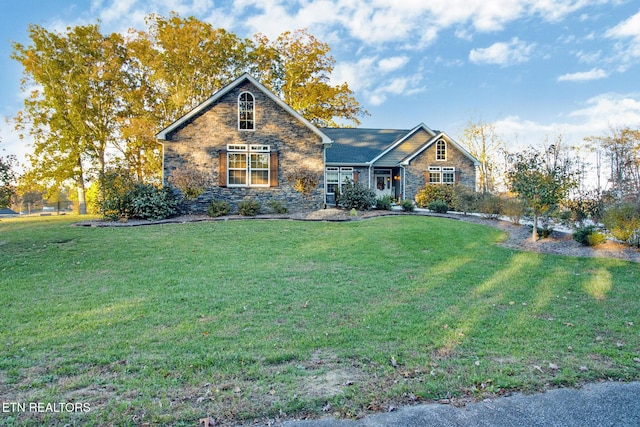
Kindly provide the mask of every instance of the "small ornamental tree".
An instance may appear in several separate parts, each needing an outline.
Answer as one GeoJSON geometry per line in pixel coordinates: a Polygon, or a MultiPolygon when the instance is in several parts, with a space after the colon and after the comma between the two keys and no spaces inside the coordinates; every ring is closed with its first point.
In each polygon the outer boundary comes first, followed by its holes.
{"type": "Polygon", "coordinates": [[[577,173],[571,169],[571,160],[563,157],[560,146],[551,146],[542,151],[538,151],[532,148],[521,153],[511,155],[511,168],[506,175],[510,191],[527,203],[533,211],[533,223],[532,240],[538,240],[538,220],[540,216],[548,212],[565,200],[570,190],[577,186],[577,173]]]}
{"type": "Polygon", "coordinates": [[[303,199],[309,199],[312,193],[317,189],[320,182],[320,174],[305,167],[299,167],[301,168],[296,168],[289,172],[284,178],[290,183],[294,190],[295,190],[302,194],[303,199]]]}
{"type": "Polygon", "coordinates": [[[185,199],[190,200],[194,200],[203,193],[210,184],[211,179],[209,175],[200,171],[192,169],[175,169],[172,173],[168,180],[173,186],[180,190],[185,199]]]}

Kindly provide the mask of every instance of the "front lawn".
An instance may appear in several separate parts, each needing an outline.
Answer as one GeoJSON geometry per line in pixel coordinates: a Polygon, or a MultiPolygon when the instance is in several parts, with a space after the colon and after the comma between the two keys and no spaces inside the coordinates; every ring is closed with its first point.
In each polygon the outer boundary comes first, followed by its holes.
{"type": "Polygon", "coordinates": [[[399,405],[448,398],[501,394],[514,390],[529,392],[601,379],[640,380],[640,270],[637,264],[617,260],[576,258],[520,252],[496,245],[504,236],[496,229],[453,220],[418,216],[396,216],[341,223],[276,220],[227,221],[116,228],[70,227],[74,218],[60,217],[2,220],[0,229],[0,402],[25,403],[0,413],[0,425],[147,425],[194,426],[207,415],[226,426],[277,417],[312,416],[357,417],[399,405]],[[45,410],[52,403],[68,404],[57,412],[45,410]],[[31,403],[43,405],[30,412],[31,403]]]}

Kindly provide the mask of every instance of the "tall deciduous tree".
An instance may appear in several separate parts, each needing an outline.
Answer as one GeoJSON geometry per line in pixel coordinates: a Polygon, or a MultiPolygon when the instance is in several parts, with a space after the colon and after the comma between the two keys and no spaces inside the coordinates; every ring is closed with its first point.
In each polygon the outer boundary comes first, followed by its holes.
{"type": "MultiPolygon", "coordinates": [[[[156,87],[165,97],[162,101],[164,125],[170,123],[195,107],[224,85],[240,75],[249,65],[249,49],[251,42],[223,29],[215,29],[209,24],[192,17],[183,18],[174,13],[168,19],[158,15],[150,15],[147,20],[149,27],[147,38],[153,51],[143,59],[153,72],[150,83],[156,87]]],[[[142,38],[146,35],[139,33],[142,38]]]]}
{"type": "Polygon", "coordinates": [[[626,127],[620,129],[611,127],[605,136],[594,136],[586,138],[587,142],[599,145],[604,153],[605,157],[609,162],[610,173],[609,181],[611,185],[611,189],[618,199],[627,198],[640,199],[640,130],[626,127]]]}
{"type": "Polygon", "coordinates": [[[489,193],[494,191],[496,186],[496,171],[498,163],[497,154],[503,147],[503,143],[497,133],[495,127],[491,124],[480,121],[475,122],[470,121],[465,129],[461,143],[466,146],[469,151],[479,162],[478,174],[479,188],[483,193],[489,193]]]}
{"type": "Polygon", "coordinates": [[[32,43],[29,47],[15,42],[12,57],[22,63],[25,76],[22,81],[23,91],[31,90],[30,95],[24,102],[24,108],[16,117],[17,127],[30,133],[34,142],[34,151],[30,157],[34,173],[42,179],[52,181],[58,186],[68,179],[76,183],[80,213],[85,213],[85,182],[90,172],[103,173],[106,167],[108,147],[116,145],[117,117],[122,108],[121,100],[118,96],[123,60],[122,39],[117,33],[106,37],[101,34],[97,25],[79,26],[71,28],[64,34],[49,31],[37,25],[30,25],[29,30],[32,43]]]}
{"type": "Polygon", "coordinates": [[[257,46],[253,56],[256,57],[255,65],[265,84],[295,110],[314,124],[321,127],[331,127],[338,126],[336,120],[344,120],[355,125],[361,124],[358,118],[368,114],[355,99],[352,92],[346,83],[331,86],[330,77],[335,64],[335,59],[329,55],[330,50],[329,45],[320,41],[304,29],[293,32],[284,32],[273,42],[263,35],[256,35],[257,46]]]}
{"type": "Polygon", "coordinates": [[[334,63],[327,45],[304,31],[285,33],[272,43],[260,35],[255,41],[244,39],[191,17],[185,19],[173,14],[168,18],[151,14],[147,19],[148,31],[130,30],[126,36],[120,34],[102,35],[98,25],[70,27],[63,33],[49,31],[37,25],[29,26],[30,46],[14,43],[12,57],[24,66],[22,89],[29,94],[15,120],[19,129],[32,137],[34,150],[30,157],[31,167],[27,175],[34,182],[58,188],[66,181],[73,181],[77,189],[80,211],[85,212],[85,182],[104,174],[108,166],[124,167],[140,181],[151,181],[159,175],[161,157],[154,136],[157,131],[186,113],[245,71],[253,73],[307,119],[320,126],[333,126],[337,118],[359,124],[357,117],[367,113],[359,106],[347,84],[332,86],[329,82],[334,63]]]}
{"type": "Polygon", "coordinates": [[[509,189],[528,204],[533,212],[533,223],[532,240],[538,240],[538,219],[542,215],[555,207],[567,197],[570,190],[577,186],[577,173],[572,167],[572,160],[562,151],[561,137],[555,143],[542,150],[530,149],[510,155],[511,166],[507,174],[509,189]]]}

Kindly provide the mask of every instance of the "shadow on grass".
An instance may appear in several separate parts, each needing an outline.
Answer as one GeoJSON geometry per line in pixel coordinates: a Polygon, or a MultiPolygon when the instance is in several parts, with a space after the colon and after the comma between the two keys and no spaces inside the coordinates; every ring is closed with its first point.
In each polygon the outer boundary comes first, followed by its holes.
{"type": "Polygon", "coordinates": [[[86,425],[149,422],[162,425],[191,424],[206,414],[227,422],[286,414],[331,414],[353,417],[394,405],[455,396],[480,396],[518,390],[530,391],[556,385],[572,385],[601,378],[637,379],[639,350],[637,284],[640,278],[636,266],[622,261],[563,257],[521,252],[499,247],[500,232],[486,227],[438,218],[400,216],[345,223],[303,223],[288,221],[239,221],[112,229],[70,228],[63,223],[43,222],[14,230],[3,224],[3,246],[15,252],[0,254],[3,267],[1,302],[6,313],[0,320],[0,342],[7,343],[0,354],[0,393],[6,401],[86,400],[94,404],[92,412],[81,414],[15,414],[24,424],[81,422],[86,425]]]}

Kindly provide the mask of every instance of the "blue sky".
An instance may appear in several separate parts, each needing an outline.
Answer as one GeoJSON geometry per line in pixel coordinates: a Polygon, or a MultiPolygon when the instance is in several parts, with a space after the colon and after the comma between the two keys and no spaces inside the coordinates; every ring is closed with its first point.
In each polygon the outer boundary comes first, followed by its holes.
{"type": "MultiPolygon", "coordinates": [[[[191,15],[243,37],[261,33],[273,38],[285,31],[304,28],[331,46],[336,65],[333,75],[336,83],[346,81],[355,92],[356,99],[372,114],[363,120],[362,127],[385,128],[412,128],[421,123],[459,138],[470,119],[494,124],[508,147],[538,144],[561,133],[569,144],[580,145],[584,136],[604,134],[610,126],[640,126],[640,4],[635,0],[330,0],[23,0],[6,2],[0,21],[0,61],[3,69],[0,84],[0,116],[11,117],[23,106],[20,88],[21,66],[10,58],[12,40],[28,44],[27,29],[30,22],[61,32],[68,26],[94,23],[100,18],[102,32],[124,31],[130,27],[144,29],[144,17],[151,13],[168,14],[172,10],[185,17],[191,15]]],[[[0,124],[0,153],[22,155],[29,150],[28,143],[19,141],[11,125],[3,120],[0,124]]]]}

